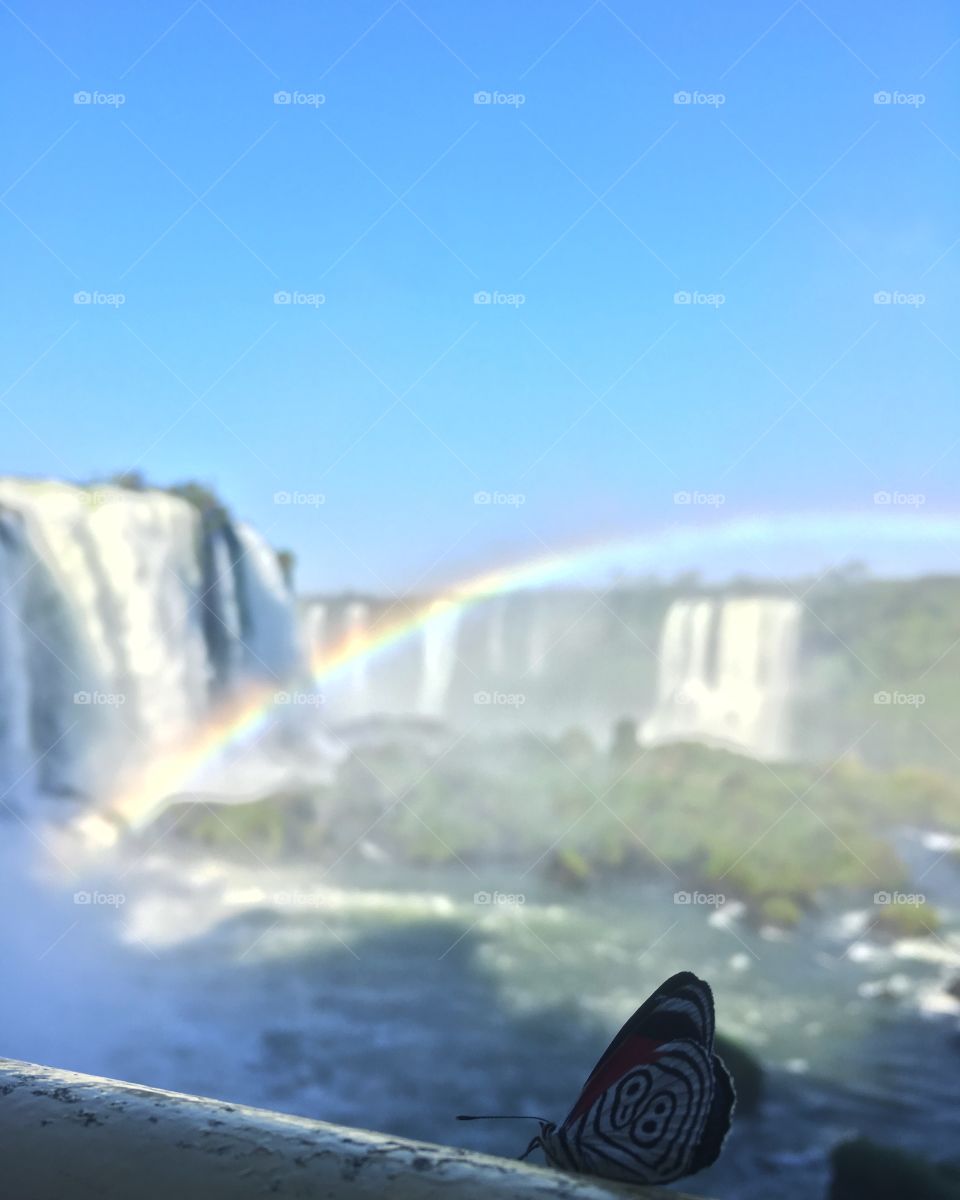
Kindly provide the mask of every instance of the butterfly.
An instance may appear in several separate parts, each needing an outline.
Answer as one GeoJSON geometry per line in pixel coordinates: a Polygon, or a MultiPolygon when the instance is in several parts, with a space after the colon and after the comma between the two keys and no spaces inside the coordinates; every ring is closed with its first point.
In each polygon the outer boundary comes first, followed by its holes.
{"type": "MultiPolygon", "coordinates": [[[[726,1066],[714,1050],[715,1022],[712,988],[691,972],[681,972],[666,980],[627,1021],[595,1066],[569,1114],[560,1126],[539,1116],[540,1129],[520,1159],[524,1159],[539,1146],[551,1167],[639,1184],[664,1184],[701,1170],[717,1160],[731,1124],[735,1101],[735,1087],[726,1066]]],[[[487,1119],[461,1115],[462,1120],[487,1119]]]]}

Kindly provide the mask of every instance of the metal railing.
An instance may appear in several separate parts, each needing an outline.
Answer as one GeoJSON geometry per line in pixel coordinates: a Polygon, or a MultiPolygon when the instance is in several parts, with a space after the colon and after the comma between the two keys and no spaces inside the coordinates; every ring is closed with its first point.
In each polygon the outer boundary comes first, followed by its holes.
{"type": "Polygon", "coordinates": [[[238,1105],[0,1058],[0,1195],[6,1200],[228,1200],[258,1200],[270,1196],[288,1200],[422,1200],[443,1197],[488,1200],[612,1200],[616,1197],[683,1200],[678,1192],[636,1188],[539,1168],[518,1162],[238,1105]]]}

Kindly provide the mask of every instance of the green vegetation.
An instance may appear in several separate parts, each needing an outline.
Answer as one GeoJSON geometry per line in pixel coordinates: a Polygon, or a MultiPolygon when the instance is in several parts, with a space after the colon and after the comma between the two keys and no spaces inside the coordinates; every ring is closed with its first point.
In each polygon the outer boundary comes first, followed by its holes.
{"type": "MultiPolygon", "coordinates": [[[[795,927],[807,913],[882,891],[910,892],[908,875],[892,844],[892,831],[907,822],[960,830],[960,781],[925,771],[882,774],[848,761],[826,769],[792,764],[767,765],[726,751],[683,743],[651,750],[625,766],[621,757],[594,751],[584,739],[567,735],[553,747],[534,738],[462,740],[438,755],[397,740],[350,755],[329,787],[310,795],[282,796],[241,807],[222,807],[185,816],[173,833],[210,846],[250,849],[261,857],[295,853],[332,861],[366,837],[395,858],[413,863],[513,861],[531,865],[563,887],[582,888],[617,873],[743,899],[756,922],[795,927]],[[576,750],[576,769],[567,761],[571,747],[576,750]]],[[[937,930],[937,914],[928,905],[895,903],[879,908],[877,928],[896,936],[922,935],[937,930]]]]}
{"type": "Polygon", "coordinates": [[[957,668],[960,661],[960,576],[929,577],[905,580],[884,580],[831,577],[809,591],[804,600],[809,614],[805,619],[803,655],[805,675],[798,715],[801,739],[809,755],[826,758],[854,745],[857,756],[877,767],[891,770],[904,763],[918,763],[952,774],[960,774],[960,760],[954,748],[960,745],[960,693],[957,668]]]}
{"type": "Polygon", "coordinates": [[[282,793],[254,802],[233,804],[205,803],[201,800],[173,803],[151,827],[151,836],[170,835],[224,855],[269,862],[316,848],[321,844],[313,800],[302,793],[282,793]]]}
{"type": "Polygon", "coordinates": [[[231,522],[229,511],[214,491],[205,485],[194,481],[185,481],[165,489],[169,494],[180,497],[195,507],[201,515],[206,532],[212,532],[217,529],[230,526],[231,522]]]}
{"type": "Polygon", "coordinates": [[[891,904],[880,909],[876,928],[899,937],[919,937],[936,932],[940,925],[940,919],[935,909],[924,901],[916,904],[891,904]]]}
{"type": "Polygon", "coordinates": [[[786,928],[791,928],[799,923],[803,915],[803,910],[796,900],[780,895],[772,895],[765,898],[759,903],[758,910],[759,917],[763,923],[786,928]]]}

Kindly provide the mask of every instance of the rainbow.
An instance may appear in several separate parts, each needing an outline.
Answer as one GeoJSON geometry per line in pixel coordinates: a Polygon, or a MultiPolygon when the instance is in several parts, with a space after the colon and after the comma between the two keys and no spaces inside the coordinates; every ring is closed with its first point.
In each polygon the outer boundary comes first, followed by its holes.
{"type": "MultiPolygon", "coordinates": [[[[412,608],[398,602],[401,613],[388,617],[374,629],[352,631],[337,644],[314,655],[310,664],[313,687],[325,687],[361,660],[376,657],[433,623],[497,596],[522,590],[579,581],[605,587],[620,573],[692,565],[706,553],[777,548],[808,542],[829,556],[832,547],[837,560],[858,550],[864,542],[912,547],[927,543],[960,551],[960,518],[884,510],[882,514],[785,515],[672,527],[643,538],[607,541],[548,554],[517,564],[485,571],[412,608]]],[[[184,791],[201,771],[263,732],[276,709],[278,693],[276,686],[259,686],[216,712],[193,737],[161,759],[147,764],[121,794],[110,799],[103,813],[110,825],[135,828],[144,825],[171,795],[184,791]]]]}

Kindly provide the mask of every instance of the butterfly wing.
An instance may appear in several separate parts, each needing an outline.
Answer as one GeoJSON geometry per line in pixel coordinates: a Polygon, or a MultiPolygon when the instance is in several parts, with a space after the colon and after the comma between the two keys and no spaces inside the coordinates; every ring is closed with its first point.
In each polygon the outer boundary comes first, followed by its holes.
{"type": "Polygon", "coordinates": [[[712,992],[708,984],[690,972],[680,972],[664,982],[632,1015],[611,1042],[589,1076],[574,1107],[564,1123],[564,1128],[590,1107],[598,1095],[605,1090],[631,1066],[649,1062],[658,1045],[669,1041],[685,1039],[698,1043],[712,1053],[715,1029],[714,1006],[712,992]]]}
{"type": "Polygon", "coordinates": [[[734,1100],[733,1086],[723,1064],[713,1052],[715,1023],[713,999],[709,985],[688,971],[669,978],[624,1025],[592,1071],[574,1107],[556,1135],[565,1166],[606,1177],[646,1183],[665,1183],[704,1167],[717,1158],[729,1127],[734,1100]]]}
{"type": "Polygon", "coordinates": [[[712,1056],[693,1040],[662,1043],[649,1062],[631,1067],[609,1088],[600,1093],[590,1107],[561,1132],[578,1170],[610,1178],[639,1183],[666,1183],[690,1173],[712,1108],[715,1093],[712,1056]]]}
{"type": "Polygon", "coordinates": [[[720,1154],[731,1126],[736,1100],[736,1093],[732,1077],[722,1059],[716,1053],[712,1057],[715,1084],[713,1102],[688,1173],[694,1173],[707,1167],[716,1161],[720,1154]]]}

